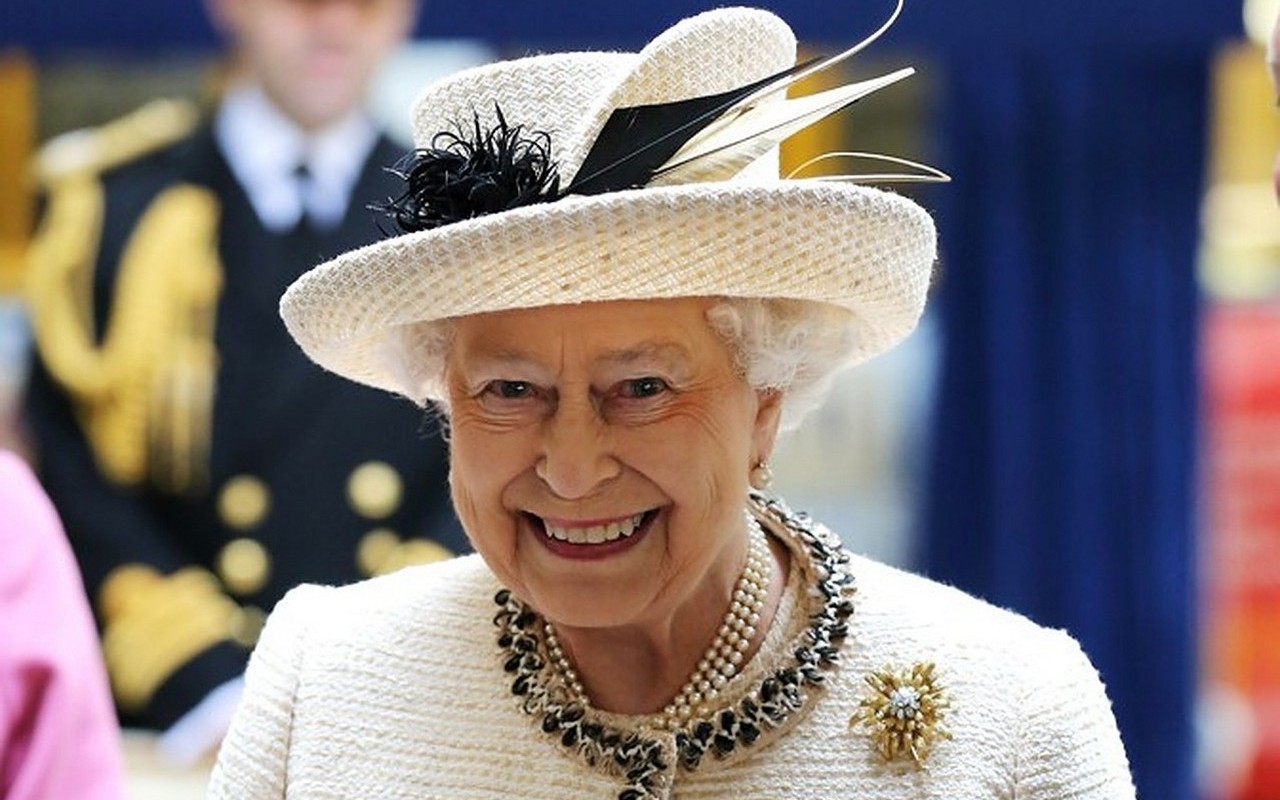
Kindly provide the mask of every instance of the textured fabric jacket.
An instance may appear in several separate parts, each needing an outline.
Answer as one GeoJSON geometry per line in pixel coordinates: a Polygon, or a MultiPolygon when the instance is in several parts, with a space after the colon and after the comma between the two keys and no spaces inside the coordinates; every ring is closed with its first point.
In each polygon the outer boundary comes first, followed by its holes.
{"type": "MultiPolygon", "coordinates": [[[[707,757],[693,773],[675,766],[671,797],[755,799],[806,798],[981,800],[1134,800],[1126,758],[1100,678],[1074,640],[947,587],[855,556],[856,606],[838,668],[791,722],[721,760],[707,757]],[[876,751],[873,727],[850,723],[871,691],[864,677],[884,668],[895,672],[932,661],[952,707],[944,720],[954,738],[937,740],[919,768],[910,758],[887,761],[876,751]]],[[[248,668],[246,696],[221,751],[211,786],[211,800],[379,798],[617,798],[622,780],[602,767],[590,767],[519,709],[503,667],[494,624],[496,580],[477,556],[419,567],[339,589],[305,586],[290,593],[274,612],[248,668]]],[[[752,690],[765,670],[784,661],[806,623],[803,600],[808,590],[793,562],[787,592],[759,653],[725,691],[728,698],[752,690]]],[[[601,715],[607,723],[624,729],[638,721],[618,715],[601,715]]]]}

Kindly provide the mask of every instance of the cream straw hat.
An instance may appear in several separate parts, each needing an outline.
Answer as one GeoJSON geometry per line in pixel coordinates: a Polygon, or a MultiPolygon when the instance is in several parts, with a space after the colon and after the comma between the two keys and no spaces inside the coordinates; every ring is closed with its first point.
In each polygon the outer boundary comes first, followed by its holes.
{"type": "MultiPolygon", "coordinates": [[[[922,311],[936,250],[933,220],[920,206],[896,194],[842,181],[778,179],[775,143],[784,135],[838,107],[824,99],[800,121],[739,142],[655,175],[636,187],[580,195],[573,182],[615,110],[703,98],[764,81],[795,67],[796,39],[784,21],[764,11],[729,7],[685,19],[637,53],[580,53],[545,55],[487,65],[451,76],[425,89],[413,105],[415,145],[424,151],[443,147],[439,135],[515,129],[543,144],[566,192],[553,183],[542,201],[415,230],[342,255],[308,272],[288,288],[280,311],[291,335],[318,365],[356,381],[413,396],[384,355],[414,323],[507,309],[612,300],[710,296],[792,298],[833,304],[849,310],[856,344],[849,360],[859,362],[895,345],[914,328],[922,311]]],[[[752,128],[744,104],[769,121],[794,102],[777,93],[734,107],[733,124],[752,128]]],[[[839,108],[879,86],[837,97],[839,108]]],[[[665,162],[668,166],[690,153],[687,147],[665,162]]]]}

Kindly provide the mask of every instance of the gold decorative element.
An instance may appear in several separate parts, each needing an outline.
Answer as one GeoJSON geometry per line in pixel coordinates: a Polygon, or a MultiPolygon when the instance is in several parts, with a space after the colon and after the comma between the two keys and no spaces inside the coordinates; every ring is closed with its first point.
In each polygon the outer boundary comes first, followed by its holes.
{"type": "Polygon", "coordinates": [[[218,572],[225,586],[234,594],[242,596],[251,595],[261,590],[269,580],[271,568],[271,558],[265,547],[261,543],[249,538],[240,538],[231,541],[224,546],[217,559],[218,572]]]}
{"type": "Polygon", "coordinates": [[[248,531],[260,525],[269,512],[271,503],[270,492],[262,480],[253,475],[238,475],[228,480],[223,486],[218,496],[217,507],[219,517],[228,527],[241,531],[248,531]]]}
{"type": "Polygon", "coordinates": [[[199,110],[195,104],[182,99],[157,99],[146,104],[118,119],[96,128],[71,131],[53,138],[41,148],[35,160],[35,177],[40,183],[51,184],[71,177],[97,174],[133,161],[177,141],[191,133],[199,122],[199,110]]]}
{"type": "Polygon", "coordinates": [[[36,121],[35,66],[31,57],[13,47],[0,52],[0,98],[5,98],[0,107],[0,174],[9,177],[0,183],[0,295],[11,295],[20,290],[25,262],[25,254],[33,225],[34,185],[22,176],[23,168],[28,164],[35,140],[36,121]]]}
{"type": "Polygon", "coordinates": [[[434,540],[423,538],[412,538],[402,542],[396,532],[386,528],[378,528],[364,535],[357,548],[357,562],[364,575],[371,576],[387,574],[408,566],[430,563],[451,558],[456,554],[434,540]]]}
{"type": "Polygon", "coordinates": [[[149,478],[155,487],[175,493],[191,492],[206,482],[216,352],[213,341],[216,306],[223,277],[216,247],[220,205],[211,190],[185,184],[174,185],[157,196],[138,222],[122,254],[109,316],[100,342],[93,319],[94,274],[105,204],[101,182],[92,171],[72,169],[51,184],[46,215],[28,253],[27,289],[35,340],[47,369],[69,392],[102,473],[117,484],[136,485],[149,478]]]}
{"type": "Polygon", "coordinates": [[[147,596],[161,578],[158,572],[152,566],[136,563],[129,563],[116,568],[105,578],[99,589],[99,612],[106,625],[125,615],[129,610],[145,602],[147,596]]]}
{"type": "Polygon", "coordinates": [[[909,668],[896,673],[888,666],[864,677],[872,692],[860,702],[860,712],[851,717],[850,726],[862,725],[868,728],[877,750],[887,762],[908,757],[920,768],[939,738],[951,739],[952,735],[942,722],[951,706],[949,697],[937,678],[935,665],[931,663],[917,663],[909,668]]]}
{"type": "Polygon", "coordinates": [[[393,531],[385,528],[378,528],[367,533],[360,541],[357,547],[356,556],[357,564],[364,575],[372,577],[383,573],[383,565],[389,562],[394,553],[399,550],[400,542],[399,536],[393,531]]]}
{"type": "Polygon", "coordinates": [[[432,563],[451,558],[455,555],[450,550],[434,540],[423,538],[413,538],[404,542],[393,556],[390,562],[390,571],[410,566],[432,563]]]}
{"type": "Polygon", "coordinates": [[[165,577],[148,565],[126,564],[110,573],[99,590],[99,608],[104,624],[102,638],[104,658],[118,704],[127,711],[135,712],[143,709],[160,686],[178,669],[205,650],[232,637],[240,608],[220,591],[217,580],[211,573],[199,568],[186,568],[165,577]]]}
{"type": "Polygon", "coordinates": [[[262,609],[255,606],[247,606],[242,608],[233,620],[232,638],[239,644],[247,649],[251,649],[255,646],[267,619],[267,615],[262,609]]]}
{"type": "Polygon", "coordinates": [[[369,461],[356,468],[350,475],[347,485],[347,497],[351,507],[363,517],[374,520],[385,518],[393,513],[400,505],[403,494],[403,483],[397,471],[387,463],[379,461],[369,461]]]}

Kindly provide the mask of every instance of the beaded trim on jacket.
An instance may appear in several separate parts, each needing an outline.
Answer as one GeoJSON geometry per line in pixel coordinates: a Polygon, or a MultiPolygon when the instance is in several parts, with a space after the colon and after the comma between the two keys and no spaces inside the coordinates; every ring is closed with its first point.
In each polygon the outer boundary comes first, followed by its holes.
{"type": "Polygon", "coordinates": [[[789,646],[786,665],[772,671],[740,699],[691,721],[675,732],[675,764],[657,737],[644,730],[624,730],[601,721],[594,711],[578,700],[551,667],[539,615],[506,589],[500,590],[494,598],[500,609],[494,618],[503,669],[512,676],[511,690],[523,712],[538,720],[543,731],[589,765],[619,776],[625,783],[618,800],[642,800],[662,795],[672,782],[674,769],[696,770],[708,753],[722,760],[739,748],[754,746],[762,735],[780,728],[818,696],[825,681],[824,671],[834,668],[849,630],[848,619],[853,610],[854,579],[848,568],[849,557],[833,533],[804,514],[794,513],[779,500],[756,493],[750,495],[750,510],[776,534],[788,536],[807,590],[809,624],[789,646]]]}

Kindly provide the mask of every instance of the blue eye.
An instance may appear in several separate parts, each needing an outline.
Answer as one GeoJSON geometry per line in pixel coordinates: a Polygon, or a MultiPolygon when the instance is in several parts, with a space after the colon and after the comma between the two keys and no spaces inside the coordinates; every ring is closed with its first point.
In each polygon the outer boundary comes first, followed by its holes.
{"type": "Polygon", "coordinates": [[[664,392],[669,388],[666,382],[660,378],[650,376],[624,381],[623,394],[628,397],[637,398],[653,397],[664,392]]]}
{"type": "Polygon", "coordinates": [[[485,391],[505,399],[518,399],[530,397],[534,392],[532,384],[522,381],[497,380],[489,383],[486,387],[485,391]]]}

